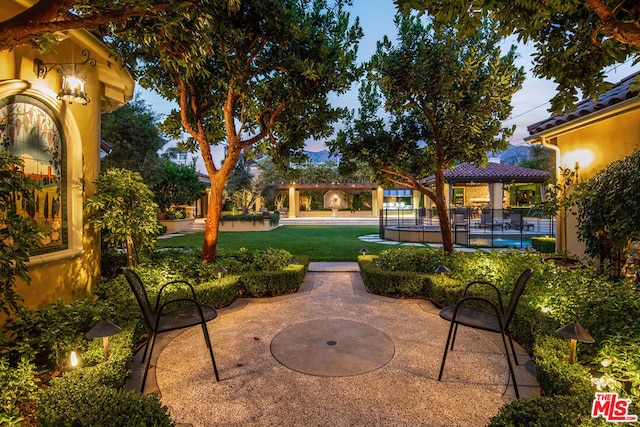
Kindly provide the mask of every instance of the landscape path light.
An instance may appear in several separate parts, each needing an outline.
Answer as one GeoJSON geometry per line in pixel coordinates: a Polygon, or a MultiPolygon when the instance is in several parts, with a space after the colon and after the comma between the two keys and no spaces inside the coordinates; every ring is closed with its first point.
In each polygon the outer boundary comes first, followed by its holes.
{"type": "Polygon", "coordinates": [[[570,344],[569,363],[571,364],[575,363],[576,357],[576,347],[578,341],[586,343],[594,343],[595,341],[581,325],[576,321],[561,328],[555,331],[557,334],[565,338],[570,339],[570,344]]]}
{"type": "Polygon", "coordinates": [[[445,273],[449,273],[451,270],[446,267],[446,266],[441,264],[441,265],[438,266],[435,271],[436,273],[440,273],[443,283],[444,281],[445,273]]]}
{"type": "Polygon", "coordinates": [[[214,271],[217,273],[218,281],[220,281],[223,273],[227,273],[228,271],[227,269],[220,265],[218,265],[218,266],[214,271]]]}
{"type": "Polygon", "coordinates": [[[84,335],[89,339],[102,338],[103,340],[103,352],[105,361],[107,361],[109,356],[109,337],[117,334],[122,331],[118,326],[114,324],[110,321],[106,319],[103,319],[84,335]]]}
{"type": "Polygon", "coordinates": [[[361,247],[360,254],[363,256],[367,255],[369,252],[367,248],[365,247],[363,247],[362,249],[361,247]]]}

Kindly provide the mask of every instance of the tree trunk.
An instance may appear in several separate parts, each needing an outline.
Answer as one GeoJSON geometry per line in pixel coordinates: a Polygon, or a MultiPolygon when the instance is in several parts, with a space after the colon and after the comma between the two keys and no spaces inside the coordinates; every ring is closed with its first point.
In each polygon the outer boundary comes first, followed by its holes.
{"type": "Polygon", "coordinates": [[[211,187],[208,199],[208,209],[205,228],[203,248],[202,249],[202,261],[207,263],[214,262],[216,257],[216,251],[218,236],[219,222],[222,210],[222,201],[224,185],[224,180],[220,183],[218,179],[211,179],[211,187]]]}
{"type": "Polygon", "coordinates": [[[436,199],[435,201],[438,212],[440,226],[442,237],[444,251],[448,253],[453,253],[454,251],[452,234],[451,233],[451,227],[448,214],[448,209],[446,205],[444,169],[444,164],[439,163],[435,174],[436,188],[436,199]]]}

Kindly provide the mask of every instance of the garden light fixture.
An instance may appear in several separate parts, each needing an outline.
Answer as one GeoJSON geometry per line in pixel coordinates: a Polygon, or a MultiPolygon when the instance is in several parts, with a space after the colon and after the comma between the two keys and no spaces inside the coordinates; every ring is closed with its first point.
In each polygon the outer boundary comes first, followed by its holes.
{"type": "Polygon", "coordinates": [[[117,334],[122,331],[118,326],[114,324],[110,321],[106,319],[104,319],[99,322],[90,330],[85,334],[85,337],[90,339],[101,338],[103,339],[103,352],[105,361],[107,361],[109,356],[109,337],[117,334]]]}
{"type": "Polygon", "coordinates": [[[298,264],[297,260],[293,257],[291,257],[288,262],[288,265],[296,265],[298,264]]]}
{"type": "Polygon", "coordinates": [[[442,279],[444,282],[445,273],[448,273],[452,270],[448,269],[445,265],[440,265],[436,268],[435,272],[438,273],[440,273],[442,279]]]}
{"type": "Polygon", "coordinates": [[[363,256],[367,255],[369,252],[367,248],[365,247],[363,247],[362,249],[361,247],[360,254],[363,256]]]}
{"type": "Polygon", "coordinates": [[[564,327],[557,330],[556,331],[557,334],[565,338],[570,338],[570,344],[569,363],[571,364],[575,363],[576,357],[576,351],[577,341],[587,343],[591,343],[596,342],[576,320],[574,322],[564,327]]]}
{"type": "Polygon", "coordinates": [[[69,365],[72,370],[76,368],[78,366],[79,362],[77,355],[75,351],[72,351],[70,355],[69,362],[70,363],[69,365]]]}
{"type": "Polygon", "coordinates": [[[218,266],[214,271],[217,273],[218,281],[220,281],[223,273],[227,273],[228,271],[227,269],[220,265],[218,265],[218,266]]]}

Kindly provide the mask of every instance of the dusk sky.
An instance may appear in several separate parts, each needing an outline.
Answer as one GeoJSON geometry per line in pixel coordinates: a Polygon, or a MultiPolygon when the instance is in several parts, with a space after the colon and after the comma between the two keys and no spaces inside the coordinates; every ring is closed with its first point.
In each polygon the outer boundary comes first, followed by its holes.
{"type": "MultiPolygon", "coordinates": [[[[555,84],[550,81],[533,78],[531,72],[532,66],[531,57],[532,49],[526,46],[519,46],[518,51],[517,65],[523,67],[528,74],[522,89],[515,94],[512,100],[513,108],[511,119],[505,122],[505,125],[516,125],[516,131],[510,143],[517,145],[524,144],[523,138],[528,136],[527,126],[549,117],[549,101],[555,92],[555,84]]],[[[354,5],[349,8],[352,18],[359,15],[364,34],[358,49],[358,59],[362,62],[366,62],[375,51],[377,41],[382,39],[385,34],[393,41],[396,33],[393,20],[396,10],[392,0],[354,0],[354,5]]],[[[150,104],[153,110],[162,115],[166,114],[175,106],[157,95],[157,94],[138,88],[146,102],[150,104]]],[[[357,93],[359,85],[355,84],[350,92],[340,97],[332,97],[332,103],[337,106],[346,106],[352,109],[358,109],[357,93]]],[[[615,83],[632,73],[634,69],[630,62],[610,70],[608,74],[610,82],[615,83]]],[[[307,145],[308,151],[319,151],[325,148],[323,141],[310,141],[307,145]]],[[[503,52],[508,50],[513,41],[504,42],[503,52]]],[[[222,155],[220,150],[214,150],[214,157],[218,158],[222,155]]],[[[205,171],[200,161],[197,169],[205,171]]]]}

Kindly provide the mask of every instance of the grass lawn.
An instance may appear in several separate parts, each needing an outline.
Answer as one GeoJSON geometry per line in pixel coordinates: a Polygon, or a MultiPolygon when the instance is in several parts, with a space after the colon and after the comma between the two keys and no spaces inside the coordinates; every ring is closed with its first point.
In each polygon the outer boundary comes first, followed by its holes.
{"type": "MultiPolygon", "coordinates": [[[[378,233],[378,226],[281,226],[270,231],[254,232],[219,232],[218,249],[226,249],[235,250],[243,247],[249,249],[283,248],[295,256],[307,255],[311,261],[356,261],[360,250],[365,245],[371,254],[376,254],[390,245],[367,243],[359,240],[358,236],[378,233]]],[[[182,236],[158,240],[158,247],[184,247],[201,248],[203,241],[203,233],[194,233],[182,236]]]]}

